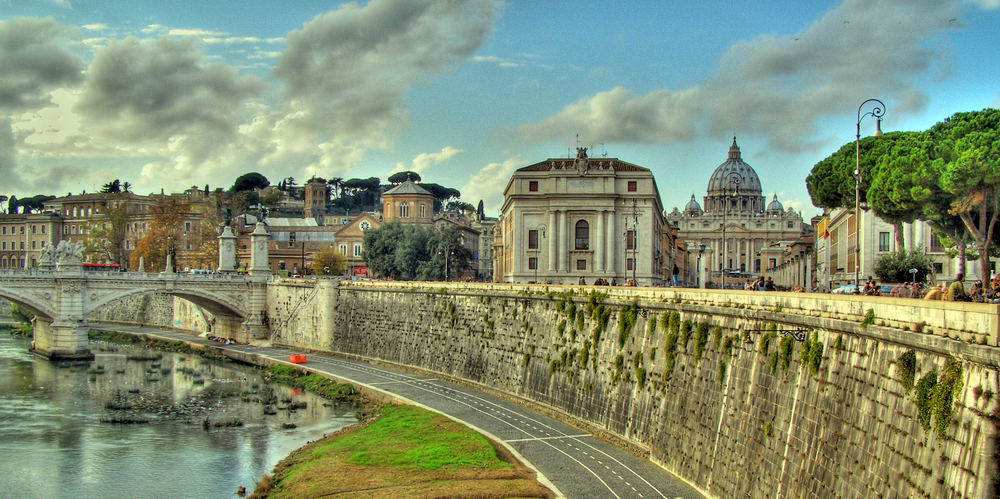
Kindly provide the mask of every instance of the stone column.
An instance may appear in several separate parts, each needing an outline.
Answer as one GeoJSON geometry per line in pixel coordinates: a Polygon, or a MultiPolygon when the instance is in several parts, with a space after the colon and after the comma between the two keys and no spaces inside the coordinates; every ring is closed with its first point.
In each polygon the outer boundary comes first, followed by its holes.
{"type": "Polygon", "coordinates": [[[54,301],[56,318],[52,321],[39,317],[33,320],[34,332],[34,339],[32,343],[32,351],[53,360],[62,360],[93,359],[94,357],[88,346],[87,334],[88,326],[84,317],[86,282],[82,279],[61,279],[56,285],[54,301]]]}
{"type": "Polygon", "coordinates": [[[559,263],[557,270],[568,271],[568,248],[567,246],[570,236],[567,229],[568,223],[567,211],[563,210],[558,213],[560,231],[558,255],[559,263]]]}
{"type": "Polygon", "coordinates": [[[218,271],[223,272],[234,272],[236,269],[236,261],[235,242],[237,238],[233,233],[231,227],[227,225],[224,228],[222,233],[219,237],[219,264],[218,271]]]}
{"type": "Polygon", "coordinates": [[[269,259],[268,254],[268,234],[264,224],[261,222],[257,222],[255,229],[251,235],[251,259],[249,271],[251,275],[259,274],[262,275],[272,273],[268,266],[269,259]]]}
{"type": "Polygon", "coordinates": [[[550,210],[549,215],[548,261],[547,266],[548,271],[552,272],[557,269],[557,264],[556,260],[557,256],[557,242],[559,237],[559,233],[556,220],[557,214],[556,210],[550,210]]]}
{"type": "Polygon", "coordinates": [[[615,220],[615,211],[605,212],[606,220],[606,230],[605,235],[607,244],[605,248],[606,264],[605,271],[614,274],[616,271],[616,257],[617,251],[615,241],[616,241],[615,220]]]}
{"type": "Polygon", "coordinates": [[[604,210],[597,211],[594,244],[594,256],[593,260],[594,270],[597,273],[603,273],[605,269],[604,256],[604,236],[605,232],[604,227],[604,210]]]}

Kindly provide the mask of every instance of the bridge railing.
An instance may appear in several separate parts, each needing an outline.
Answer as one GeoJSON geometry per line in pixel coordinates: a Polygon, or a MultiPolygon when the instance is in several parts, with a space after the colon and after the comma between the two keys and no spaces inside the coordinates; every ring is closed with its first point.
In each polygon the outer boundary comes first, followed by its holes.
{"type": "MultiPolygon", "coordinates": [[[[120,272],[82,272],[75,275],[85,277],[86,279],[120,281],[143,281],[169,279],[176,280],[211,281],[244,281],[249,278],[244,274],[233,273],[195,274],[179,272],[175,273],[120,272]]],[[[35,269],[1,269],[0,277],[17,278],[33,277],[52,278],[67,275],[58,271],[35,269]]]]}

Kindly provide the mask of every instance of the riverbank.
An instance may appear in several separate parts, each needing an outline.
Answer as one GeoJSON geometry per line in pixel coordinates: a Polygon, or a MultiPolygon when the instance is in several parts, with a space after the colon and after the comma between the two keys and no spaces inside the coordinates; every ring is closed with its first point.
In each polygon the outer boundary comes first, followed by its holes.
{"type": "Polygon", "coordinates": [[[442,415],[412,406],[389,404],[382,407],[374,417],[364,423],[346,428],[328,437],[300,448],[277,465],[273,476],[265,476],[251,497],[262,498],[326,497],[363,492],[369,498],[426,497],[502,498],[507,497],[553,497],[553,493],[535,480],[535,472],[520,463],[505,449],[466,427],[442,415]]]}
{"type": "MultiPolygon", "coordinates": [[[[536,480],[536,471],[517,460],[508,449],[491,441],[466,426],[438,413],[411,406],[382,403],[371,399],[347,383],[339,383],[326,377],[287,365],[272,364],[264,367],[266,379],[335,400],[353,403],[363,424],[352,426],[296,450],[275,467],[273,476],[265,476],[255,490],[254,497],[295,497],[363,493],[370,497],[555,497],[551,491],[536,480]]],[[[92,340],[148,345],[152,348],[194,353],[229,361],[236,360],[217,350],[181,341],[174,341],[114,331],[93,331],[88,335],[92,340]]]]}

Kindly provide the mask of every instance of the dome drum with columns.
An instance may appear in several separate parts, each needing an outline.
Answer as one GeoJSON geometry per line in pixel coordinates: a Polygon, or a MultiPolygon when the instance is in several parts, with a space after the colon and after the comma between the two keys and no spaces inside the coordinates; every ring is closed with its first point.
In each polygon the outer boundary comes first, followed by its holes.
{"type": "Polygon", "coordinates": [[[767,269],[781,263],[772,258],[773,251],[765,251],[766,257],[761,256],[762,249],[788,246],[811,232],[811,228],[803,222],[801,215],[790,208],[786,211],[775,195],[766,203],[760,179],[756,171],[742,159],[741,151],[734,137],[726,160],[715,168],[709,177],[702,208],[693,193],[682,212],[675,207],[666,217],[668,222],[678,229],[677,237],[686,242],[691,261],[688,268],[698,269],[699,249],[702,253],[701,265],[707,273],[707,279],[718,285],[725,268],[728,275],[747,278],[765,274],[767,269]],[[727,242],[723,250],[723,232],[727,242]]]}

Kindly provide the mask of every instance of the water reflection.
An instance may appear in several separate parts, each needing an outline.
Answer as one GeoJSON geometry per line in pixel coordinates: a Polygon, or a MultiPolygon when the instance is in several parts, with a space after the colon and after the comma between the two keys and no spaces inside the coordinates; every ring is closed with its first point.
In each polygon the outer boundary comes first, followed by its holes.
{"type": "Polygon", "coordinates": [[[83,363],[52,363],[27,353],[27,342],[0,334],[0,423],[0,464],[0,496],[35,497],[231,497],[239,485],[251,487],[280,460],[297,447],[356,421],[353,408],[331,404],[317,396],[262,382],[259,371],[247,366],[209,360],[196,355],[168,353],[109,344],[91,344],[96,360],[83,363]]]}

